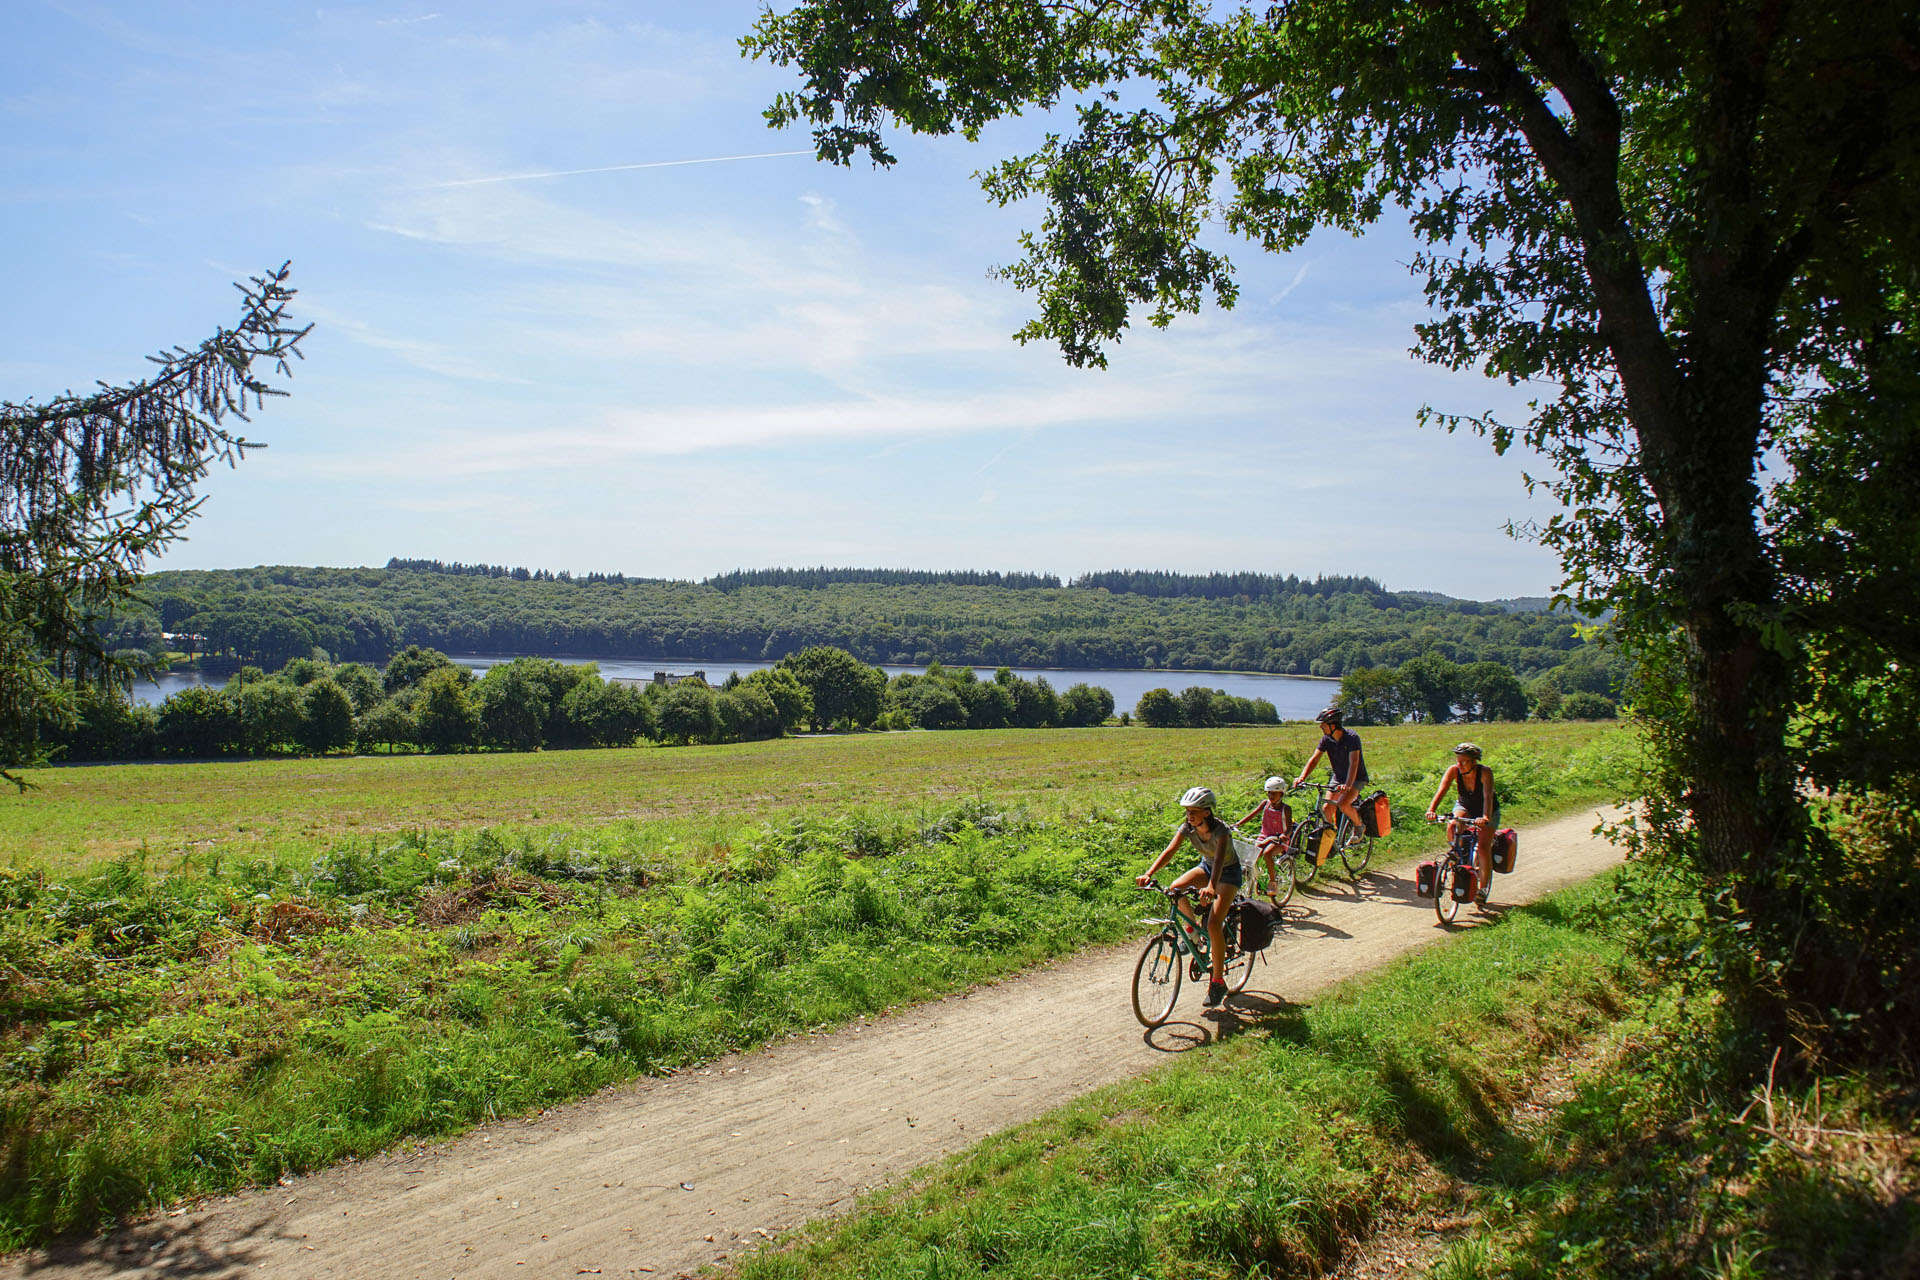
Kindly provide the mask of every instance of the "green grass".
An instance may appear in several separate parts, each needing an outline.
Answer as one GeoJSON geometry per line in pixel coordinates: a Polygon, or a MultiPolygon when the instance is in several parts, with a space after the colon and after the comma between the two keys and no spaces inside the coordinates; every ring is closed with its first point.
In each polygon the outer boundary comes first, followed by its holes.
{"type": "Polygon", "coordinates": [[[1474,1229],[1450,1248],[1433,1273],[1450,1279],[1697,1276],[1713,1280],[1769,1276],[1816,1279],[1920,1275],[1920,1112],[1912,1081],[1868,1076],[1823,1077],[1791,1072],[1791,1059],[1743,1039],[1710,1002],[1687,1005],[1663,992],[1612,1030],[1583,1072],[1572,1097],[1537,1131],[1507,1134],[1478,1158],[1452,1168],[1479,1211],[1474,1229]]]}
{"type": "Polygon", "coordinates": [[[1228,1023],[1226,1042],[1143,1079],[1108,1087],[869,1197],[850,1217],[819,1223],[736,1265],[743,1280],[920,1280],[957,1276],[1099,1279],[1323,1276],[1376,1233],[1396,1238],[1403,1252],[1444,1231],[1426,1274],[1435,1280],[1807,1277],[1913,1276],[1920,1267],[1920,1146],[1912,1081],[1852,1077],[1769,1085],[1766,1054],[1736,1036],[1712,1005],[1686,1004],[1648,972],[1624,923],[1612,872],[1344,985],[1305,1008],[1281,1004],[1228,1023]],[[1539,1114],[1547,1079],[1570,1076],[1566,1097],[1539,1114]]]}
{"type": "MultiPolygon", "coordinates": [[[[170,866],[184,854],[216,850],[234,856],[308,857],[349,838],[484,827],[532,831],[624,822],[686,840],[724,838],[725,830],[766,813],[832,814],[852,809],[918,812],[976,797],[1053,814],[1080,812],[1144,790],[1174,794],[1199,781],[1250,804],[1264,775],[1297,769],[1314,742],[1312,727],[1289,724],[1278,729],[1172,730],[1120,729],[902,733],[800,738],[714,747],[65,767],[34,772],[35,791],[0,797],[0,846],[11,865],[58,871],[142,851],[154,867],[170,866]]],[[[1616,726],[1592,724],[1498,724],[1472,727],[1507,786],[1583,752],[1629,749],[1630,734],[1616,726]]],[[[1461,726],[1366,729],[1369,768],[1401,804],[1423,806],[1461,726]]],[[[1580,797],[1562,785],[1562,803],[1609,799],[1610,768],[1580,797]]]]}
{"type": "Polygon", "coordinates": [[[1417,1201],[1421,1165],[1431,1159],[1465,1159],[1496,1140],[1509,1110],[1548,1058],[1600,1032],[1636,1000],[1635,967],[1624,946],[1595,922],[1608,897],[1605,884],[1578,888],[1339,988],[1307,1008],[1282,1004],[1250,1017],[1219,1049],[1195,1053],[1148,1077],[1100,1090],[1050,1116],[988,1140],[898,1190],[882,1193],[849,1218],[819,1225],[778,1251],[745,1260],[739,1271],[750,1280],[841,1276],[888,1280],[945,1276],[1101,1278],[1317,1275],[1338,1260],[1353,1240],[1417,1201]]]}
{"type": "MultiPolygon", "coordinates": [[[[1149,766],[1149,753],[1215,752],[1212,779],[1239,778],[1227,798],[1250,804],[1275,736],[1094,731],[1063,767],[1050,747],[1075,735],[1040,733],[879,735],[773,744],[846,802],[807,801],[791,785],[781,800],[666,822],[600,815],[568,825],[426,826],[384,834],[197,841],[186,818],[150,853],[104,859],[114,835],[0,870],[0,1248],[93,1228],[123,1213],[380,1150],[410,1137],[440,1136],[629,1079],[945,992],[1138,928],[1132,875],[1163,842],[1177,815],[1170,798],[1198,772],[1190,754],[1149,766]],[[1029,796],[1031,804],[909,800],[916,767],[953,786],[953,771],[1012,777],[1030,759],[1103,777],[1050,804],[1046,786],[977,788],[1029,796]],[[1150,766],[1163,780],[1126,792],[1150,766]]],[[[1630,784],[1632,741],[1625,733],[1515,733],[1502,750],[1521,814],[1617,793],[1630,784]]],[[[444,787],[531,764],[669,769],[649,787],[717,792],[747,767],[736,756],[771,760],[780,750],[725,749],[333,763],[435,766],[444,787]]],[[[211,808],[236,770],[283,810],[303,807],[298,765],[201,765],[149,769],[211,808]]],[[[1430,731],[1384,741],[1374,770],[1430,792],[1446,751],[1430,731]]],[[[414,775],[368,772],[376,781],[342,802],[381,812],[414,775]]],[[[22,805],[85,807],[85,790],[24,796],[22,805]]],[[[56,770],[97,789],[122,770],[56,770]]],[[[610,773],[581,784],[603,798],[610,773]]]]}

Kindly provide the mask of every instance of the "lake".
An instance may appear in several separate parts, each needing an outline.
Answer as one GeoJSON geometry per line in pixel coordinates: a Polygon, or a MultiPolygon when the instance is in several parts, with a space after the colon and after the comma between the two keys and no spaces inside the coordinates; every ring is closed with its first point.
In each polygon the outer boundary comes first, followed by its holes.
{"type": "MultiPolygon", "coordinates": [[[[1131,711],[1146,690],[1163,687],[1177,693],[1196,684],[1242,698],[1262,698],[1273,704],[1283,720],[1309,720],[1332,700],[1338,681],[1295,676],[1251,673],[1148,670],[1046,669],[1014,667],[1015,673],[1029,680],[1044,676],[1057,692],[1081,682],[1107,689],[1114,697],[1116,711],[1131,711]]],[[[727,659],[650,659],[565,657],[559,660],[571,663],[596,662],[602,677],[649,681],[658,670],[681,676],[703,670],[709,683],[717,685],[731,672],[745,674],[774,667],[774,662],[727,659]]],[[[143,682],[134,687],[135,701],[153,705],[177,690],[201,683],[224,683],[224,679],[205,680],[197,673],[168,673],[155,682],[143,682]]],[[[448,657],[478,674],[517,655],[453,654],[448,657]]],[[[888,676],[905,672],[920,673],[925,667],[880,664],[888,676]]],[[[979,676],[990,679],[997,668],[974,667],[979,676]]]]}

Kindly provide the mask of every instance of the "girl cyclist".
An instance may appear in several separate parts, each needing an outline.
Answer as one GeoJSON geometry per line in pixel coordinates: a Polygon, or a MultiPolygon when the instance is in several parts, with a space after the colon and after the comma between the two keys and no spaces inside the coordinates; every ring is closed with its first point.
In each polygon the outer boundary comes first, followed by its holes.
{"type": "Polygon", "coordinates": [[[1166,863],[1184,840],[1193,844],[1200,858],[1200,863],[1174,881],[1171,888],[1178,889],[1199,885],[1197,902],[1210,907],[1206,919],[1210,946],[1211,978],[1205,1005],[1210,1008],[1219,1006],[1227,993],[1224,978],[1225,941],[1224,924],[1231,903],[1245,878],[1230,827],[1214,816],[1215,794],[1205,787],[1194,787],[1182,795],[1179,802],[1185,809],[1185,819],[1175,831],[1169,844],[1135,882],[1143,888],[1166,863]]]}
{"type": "Polygon", "coordinates": [[[1490,889],[1492,871],[1491,850],[1495,830],[1498,826],[1499,806],[1492,771],[1481,763],[1482,749],[1472,742],[1461,742],[1454,750],[1455,763],[1449,768],[1437,789],[1426,815],[1428,822],[1436,821],[1439,807],[1449,786],[1456,788],[1456,804],[1448,821],[1448,839],[1452,839],[1463,824],[1474,827],[1476,836],[1476,865],[1480,900],[1484,901],[1490,889]]]}
{"type": "Polygon", "coordinates": [[[1284,800],[1289,786],[1281,776],[1270,776],[1262,786],[1267,798],[1233,826],[1237,829],[1258,816],[1261,821],[1260,833],[1256,841],[1256,849],[1265,862],[1268,873],[1269,899],[1277,904],[1278,900],[1273,888],[1277,880],[1274,852],[1284,845],[1292,829],[1292,815],[1284,800]]]}

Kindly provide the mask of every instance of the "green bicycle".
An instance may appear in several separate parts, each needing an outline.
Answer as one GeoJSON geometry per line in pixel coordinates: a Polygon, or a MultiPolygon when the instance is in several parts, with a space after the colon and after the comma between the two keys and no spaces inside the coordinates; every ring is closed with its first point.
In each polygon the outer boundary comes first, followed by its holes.
{"type": "MultiPolygon", "coordinates": [[[[1164,1024],[1170,1017],[1185,977],[1204,982],[1211,969],[1210,939],[1204,921],[1182,906],[1182,899],[1197,897],[1197,889],[1168,890],[1151,880],[1142,888],[1163,895],[1169,903],[1166,918],[1144,918],[1141,922],[1160,926],[1160,932],[1147,941],[1135,966],[1132,988],[1133,1011],[1139,1022],[1150,1029],[1164,1024]]],[[[1223,927],[1226,950],[1223,972],[1229,994],[1239,994],[1249,983],[1256,953],[1239,950],[1237,914],[1244,904],[1237,900],[1232,906],[1223,927]]]]}

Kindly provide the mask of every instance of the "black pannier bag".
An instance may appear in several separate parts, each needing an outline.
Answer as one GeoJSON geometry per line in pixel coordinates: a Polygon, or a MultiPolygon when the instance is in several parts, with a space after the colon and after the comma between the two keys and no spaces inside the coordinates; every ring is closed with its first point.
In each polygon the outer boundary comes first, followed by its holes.
{"type": "Polygon", "coordinates": [[[1279,910],[1269,903],[1251,899],[1241,901],[1238,905],[1238,943],[1240,950],[1247,952],[1261,951],[1269,947],[1274,939],[1279,910]]]}

